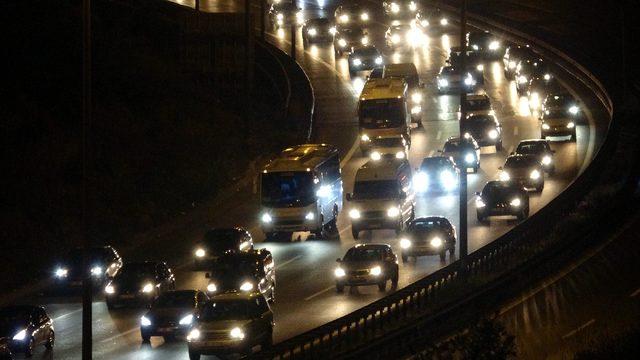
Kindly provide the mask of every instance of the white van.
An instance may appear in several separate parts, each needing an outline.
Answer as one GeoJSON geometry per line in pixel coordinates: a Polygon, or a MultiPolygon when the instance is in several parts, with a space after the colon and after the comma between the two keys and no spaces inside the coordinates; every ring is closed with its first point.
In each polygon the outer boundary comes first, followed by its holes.
{"type": "Polygon", "coordinates": [[[378,229],[394,229],[398,234],[402,231],[407,223],[415,217],[415,197],[411,183],[412,173],[410,165],[407,159],[398,159],[393,156],[386,156],[379,160],[371,160],[361,167],[356,174],[353,193],[347,194],[347,201],[351,202],[349,213],[352,223],[352,234],[354,239],[358,239],[360,231],[378,229]]]}

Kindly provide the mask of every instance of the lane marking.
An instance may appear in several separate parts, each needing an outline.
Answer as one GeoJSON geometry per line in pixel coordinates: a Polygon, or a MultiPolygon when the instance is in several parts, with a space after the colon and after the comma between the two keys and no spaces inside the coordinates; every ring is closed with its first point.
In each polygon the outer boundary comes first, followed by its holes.
{"type": "Polygon", "coordinates": [[[139,327],[134,327],[122,333],[117,334],[102,340],[99,342],[104,343],[109,342],[114,340],[120,337],[123,337],[128,335],[136,331],[139,331],[139,327]]]}
{"type": "Polygon", "coordinates": [[[640,295],[640,288],[638,288],[638,289],[631,293],[630,296],[631,297],[636,297],[639,293],[640,295]]]}
{"type": "Polygon", "coordinates": [[[517,136],[519,132],[519,130],[518,126],[514,126],[514,130],[513,133],[514,131],[514,136],[517,136]]]}
{"type": "Polygon", "coordinates": [[[340,169],[344,168],[349,161],[351,159],[355,152],[359,147],[359,141],[357,135],[356,138],[350,149],[341,161],[340,164],[340,169]]]}
{"type": "Polygon", "coordinates": [[[293,258],[283,262],[278,265],[275,266],[276,271],[277,270],[280,269],[285,266],[296,260],[300,259],[302,256],[303,255],[298,255],[293,258]]]}
{"type": "Polygon", "coordinates": [[[439,130],[437,132],[436,138],[437,140],[441,140],[442,132],[443,131],[439,130]]]}
{"type": "Polygon", "coordinates": [[[307,301],[312,299],[334,288],[336,286],[330,286],[310,296],[305,298],[304,300],[307,301]]]}
{"type": "Polygon", "coordinates": [[[81,308],[74,310],[62,315],[56,317],[51,320],[54,322],[58,321],[64,318],[74,314],[82,311],[82,308],[81,308]]]}
{"type": "Polygon", "coordinates": [[[595,323],[596,320],[595,319],[591,319],[582,325],[576,328],[563,336],[562,335],[562,339],[566,339],[574,335],[580,331],[595,323]]]}

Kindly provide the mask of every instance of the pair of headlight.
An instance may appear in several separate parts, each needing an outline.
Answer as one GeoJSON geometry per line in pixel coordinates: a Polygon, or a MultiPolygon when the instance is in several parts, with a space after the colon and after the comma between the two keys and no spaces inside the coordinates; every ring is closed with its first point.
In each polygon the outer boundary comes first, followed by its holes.
{"type": "Polygon", "coordinates": [[[441,87],[448,87],[449,83],[447,79],[441,78],[443,79],[438,79],[438,85],[441,87]]]}
{"type": "MultiPolygon", "coordinates": [[[[179,320],[179,325],[190,325],[193,321],[193,314],[188,314],[179,320]]],[[[142,316],[140,322],[141,326],[145,327],[153,325],[150,319],[145,316],[142,316]]]]}
{"type": "MultiPolygon", "coordinates": [[[[382,269],[380,266],[376,266],[370,269],[369,270],[369,274],[374,276],[378,276],[382,273],[382,269]]],[[[334,271],[334,275],[336,278],[340,278],[345,276],[346,274],[345,270],[340,267],[337,267],[334,271]]]]}
{"type": "MultiPolygon", "coordinates": [[[[246,336],[244,332],[241,328],[238,327],[232,328],[229,333],[230,338],[236,340],[243,340],[246,336]]],[[[195,328],[191,330],[187,336],[187,340],[189,341],[193,341],[198,340],[201,336],[201,331],[197,328],[195,328]]]]}
{"type": "MultiPolygon", "coordinates": [[[[149,283],[147,283],[142,287],[141,291],[144,293],[150,293],[152,292],[154,288],[153,284],[149,283]]],[[[112,284],[108,284],[105,288],[105,293],[110,294],[116,293],[115,292],[115,288],[112,284]]]]}
{"type": "MultiPolygon", "coordinates": [[[[438,248],[442,246],[443,242],[441,238],[436,236],[430,240],[430,245],[435,248],[438,248]]],[[[400,245],[402,249],[407,249],[411,247],[412,245],[412,241],[406,238],[402,238],[400,241],[400,245]]]]}
{"type": "MultiPolygon", "coordinates": [[[[250,291],[254,289],[254,285],[252,282],[246,281],[240,285],[239,289],[246,292],[250,291]]],[[[212,282],[210,282],[207,286],[207,290],[209,293],[213,293],[217,291],[218,289],[216,284],[212,282]]]]}

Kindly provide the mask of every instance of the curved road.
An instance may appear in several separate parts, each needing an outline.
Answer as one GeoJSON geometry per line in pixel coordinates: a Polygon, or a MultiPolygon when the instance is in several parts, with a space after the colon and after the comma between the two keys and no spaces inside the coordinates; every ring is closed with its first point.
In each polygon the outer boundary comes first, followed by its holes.
{"type": "MultiPolygon", "coordinates": [[[[342,211],[338,222],[340,240],[308,240],[306,234],[298,234],[300,239],[291,243],[264,243],[257,220],[259,212],[256,195],[241,191],[209,210],[207,223],[195,224],[169,241],[141,243],[134,252],[124,253],[125,261],[154,258],[167,260],[177,274],[177,288],[206,288],[204,273],[190,270],[193,245],[206,227],[239,225],[248,228],[259,242],[258,246],[267,248],[274,254],[277,274],[277,297],[273,307],[276,322],[275,341],[280,341],[344,315],[388,294],[379,292],[376,287],[367,287],[342,294],[335,293],[332,273],[336,259],[356,243],[351,234],[347,211],[342,211]]],[[[351,191],[356,170],[367,161],[352,145],[357,133],[356,101],[364,82],[362,77],[350,80],[345,58],[335,59],[332,45],[312,46],[304,51],[298,30],[298,60],[307,72],[315,89],[318,115],[316,141],[336,144],[341,149],[343,160],[344,192],[351,191]]],[[[459,96],[438,96],[435,90],[435,75],[443,64],[449,47],[457,45],[457,29],[453,28],[446,34],[430,37],[424,46],[405,54],[387,54],[387,62],[414,62],[426,87],[426,112],[423,117],[424,128],[414,130],[412,146],[409,158],[414,168],[419,165],[423,157],[433,155],[449,136],[458,135],[457,113],[459,96]]],[[[496,152],[491,148],[483,148],[480,173],[469,175],[469,203],[473,205],[472,193],[481,190],[484,183],[497,177],[498,168],[520,139],[539,137],[539,122],[529,112],[526,100],[517,98],[514,84],[505,79],[499,61],[486,65],[486,91],[492,99],[503,128],[504,151],[496,152]]],[[[94,303],[94,356],[98,358],[121,359],[187,359],[186,344],[181,341],[166,343],[160,338],[153,338],[150,345],[142,345],[139,333],[139,318],[146,309],[126,309],[109,312],[99,296],[94,303]]],[[[547,179],[543,193],[531,195],[531,211],[536,212],[564,189],[587,163],[602,138],[602,127],[585,107],[585,120],[578,125],[577,143],[554,142],[556,174],[547,179]]],[[[55,297],[43,295],[28,300],[46,305],[54,320],[57,336],[54,358],[73,359],[80,357],[81,305],[77,297],[55,297]]],[[[475,220],[475,208],[469,205],[469,252],[474,251],[518,225],[516,220],[492,219],[490,225],[480,225],[475,220]]],[[[454,195],[419,197],[416,216],[440,213],[458,225],[458,196],[454,195]]],[[[441,263],[437,257],[422,257],[415,263],[401,264],[399,286],[403,287],[446,265],[450,260],[441,263]]],[[[379,231],[374,233],[362,232],[360,242],[389,242],[399,253],[399,244],[393,231],[379,231]]],[[[370,28],[370,37],[381,47],[386,26],[378,9],[370,28]]],[[[208,11],[237,11],[234,1],[203,1],[202,9],[208,11]]],[[[288,52],[290,45],[287,32],[268,35],[271,42],[288,52]]],[[[306,9],[307,17],[321,14],[322,10],[306,9]]],[[[586,103],[591,103],[588,94],[577,94],[586,103]]],[[[39,351],[35,358],[52,356],[39,351]]],[[[193,6],[193,0],[175,2],[193,6]]],[[[564,82],[570,84],[572,80],[559,74],[564,82]]]]}

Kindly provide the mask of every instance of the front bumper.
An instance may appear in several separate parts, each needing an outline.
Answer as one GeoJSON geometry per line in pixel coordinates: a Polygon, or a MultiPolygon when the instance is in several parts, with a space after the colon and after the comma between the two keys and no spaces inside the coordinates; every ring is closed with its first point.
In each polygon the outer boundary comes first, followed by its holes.
{"type": "Polygon", "coordinates": [[[194,352],[205,355],[227,354],[241,352],[247,349],[249,346],[247,339],[241,340],[236,340],[232,339],[227,336],[228,332],[214,339],[205,339],[198,341],[192,341],[188,343],[189,352],[194,352]],[[223,335],[227,338],[222,338],[223,335]]]}
{"type": "Polygon", "coordinates": [[[543,183],[544,183],[544,179],[541,175],[537,180],[534,180],[528,177],[524,178],[511,178],[509,181],[523,187],[528,188],[535,188],[539,186],[543,183]]]}
{"type": "Polygon", "coordinates": [[[359,230],[367,230],[390,229],[396,229],[400,227],[400,222],[399,217],[393,218],[388,217],[384,216],[367,217],[366,218],[364,214],[361,218],[357,219],[352,219],[352,228],[359,230]]]}
{"type": "Polygon", "coordinates": [[[346,286],[375,285],[387,280],[384,273],[377,276],[366,274],[359,275],[354,272],[347,273],[343,278],[336,279],[336,284],[346,286]]]}
{"type": "Polygon", "coordinates": [[[508,215],[517,216],[522,210],[522,206],[516,207],[512,206],[509,204],[496,204],[492,206],[488,206],[488,205],[481,209],[477,209],[478,215],[485,216],[503,216],[508,215]]]}
{"type": "Polygon", "coordinates": [[[316,220],[307,220],[303,218],[276,218],[274,217],[271,223],[263,223],[262,228],[263,232],[267,233],[274,232],[285,232],[308,231],[313,231],[317,230],[319,226],[316,220]]]}
{"type": "Polygon", "coordinates": [[[401,253],[406,256],[422,256],[437,255],[441,253],[447,249],[446,243],[439,247],[434,247],[430,245],[418,245],[412,244],[412,246],[406,249],[402,249],[401,253]]]}
{"type": "Polygon", "coordinates": [[[186,336],[189,330],[190,325],[180,325],[176,322],[177,323],[154,324],[150,326],[141,327],[141,333],[145,334],[148,336],[186,336]]]}

